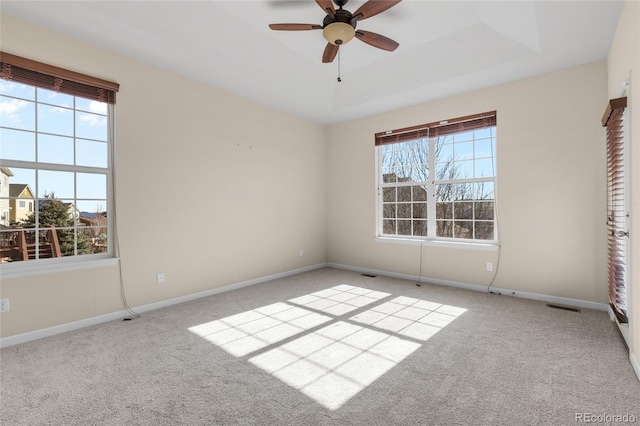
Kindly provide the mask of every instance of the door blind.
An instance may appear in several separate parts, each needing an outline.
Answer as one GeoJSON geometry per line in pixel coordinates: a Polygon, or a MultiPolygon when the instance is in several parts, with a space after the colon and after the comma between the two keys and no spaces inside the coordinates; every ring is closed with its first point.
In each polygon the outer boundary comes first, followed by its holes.
{"type": "Polygon", "coordinates": [[[609,303],[616,317],[620,323],[628,323],[627,310],[626,267],[628,228],[628,212],[626,194],[625,157],[624,112],[627,104],[627,97],[610,100],[602,120],[602,125],[607,127],[607,190],[608,276],[609,303]]]}

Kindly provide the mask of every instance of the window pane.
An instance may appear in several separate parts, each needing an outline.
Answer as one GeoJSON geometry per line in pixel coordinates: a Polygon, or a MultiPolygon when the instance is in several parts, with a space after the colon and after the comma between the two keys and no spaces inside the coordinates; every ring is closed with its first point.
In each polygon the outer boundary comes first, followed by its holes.
{"type": "MultiPolygon", "coordinates": [[[[75,229],[66,227],[68,228],[55,227],[55,229],[51,228],[43,228],[47,235],[45,240],[41,237],[44,244],[47,241],[51,241],[52,236],[55,232],[60,248],[60,252],[63,257],[72,256],[76,255],[76,250],[75,229]]],[[[55,243],[49,243],[53,245],[55,243]]]]}
{"type": "Polygon", "coordinates": [[[107,116],[108,110],[108,105],[105,103],[79,97],[76,97],[76,109],[78,110],[90,112],[107,116]]]}
{"type": "Polygon", "coordinates": [[[407,203],[399,203],[397,211],[399,219],[400,218],[410,218],[411,216],[411,204],[407,203]]]}
{"type": "Polygon", "coordinates": [[[9,168],[10,172],[14,175],[9,177],[10,186],[15,184],[20,185],[29,185],[31,191],[35,196],[35,171],[31,169],[13,168],[9,168]]]}
{"type": "Polygon", "coordinates": [[[396,221],[394,220],[384,220],[383,223],[383,234],[391,235],[395,235],[396,233],[396,221]]]}
{"type": "Polygon", "coordinates": [[[36,231],[33,229],[25,229],[21,226],[18,228],[14,227],[7,229],[0,229],[0,246],[2,249],[2,256],[3,262],[12,262],[28,260],[28,257],[24,257],[25,255],[24,251],[20,250],[20,242],[22,241],[27,244],[36,242],[36,231]]]}
{"type": "Polygon", "coordinates": [[[388,171],[383,174],[383,182],[386,183],[394,183],[397,181],[397,177],[396,173],[391,171],[388,171]]]}
{"type": "Polygon", "coordinates": [[[479,200],[495,200],[495,194],[494,190],[495,186],[493,182],[480,182],[476,184],[476,191],[475,198],[479,200]]]}
{"type": "Polygon", "coordinates": [[[427,199],[427,189],[421,186],[414,186],[412,187],[413,195],[413,201],[426,201],[427,199]]]}
{"type": "Polygon", "coordinates": [[[29,101],[1,96],[0,97],[0,126],[32,131],[35,130],[35,103],[29,101]]]}
{"type": "Polygon", "coordinates": [[[429,149],[427,140],[421,140],[381,146],[380,151],[382,162],[384,182],[407,181],[424,181],[428,179],[428,157],[429,149]]]}
{"type": "Polygon", "coordinates": [[[454,230],[454,238],[471,239],[473,238],[473,221],[455,221],[454,230]]]}
{"type": "Polygon", "coordinates": [[[2,128],[0,131],[0,154],[2,159],[7,159],[23,161],[35,161],[35,134],[31,132],[25,131],[13,130],[2,128]]]}
{"type": "Polygon", "coordinates": [[[413,221],[413,235],[416,236],[427,236],[427,221],[421,220],[416,220],[418,221],[413,221]]]}
{"type": "Polygon", "coordinates": [[[440,143],[442,144],[436,145],[436,163],[448,162],[453,160],[453,144],[446,144],[440,143]]]}
{"type": "MultiPolygon", "coordinates": [[[[474,132],[472,131],[466,131],[468,132],[457,133],[452,136],[454,136],[454,140],[456,144],[460,142],[469,141],[473,140],[473,136],[474,132]]],[[[457,152],[456,154],[456,158],[458,156],[457,152]]],[[[458,146],[457,144],[456,147],[458,146]]]]}
{"type": "Polygon", "coordinates": [[[475,222],[475,238],[483,240],[494,240],[494,223],[489,221],[485,222],[483,221],[475,222]]]}
{"type": "Polygon", "coordinates": [[[81,138],[92,139],[103,141],[107,141],[107,123],[106,116],[86,112],[76,111],[76,136],[81,138]]]}
{"type": "Polygon", "coordinates": [[[441,202],[436,204],[436,218],[439,219],[449,219],[453,218],[453,203],[447,202],[448,203],[441,202]]]}
{"type": "Polygon", "coordinates": [[[427,204],[425,203],[417,203],[413,204],[413,218],[418,218],[423,219],[427,218],[427,204]]]}
{"type": "Polygon", "coordinates": [[[78,213],[80,217],[87,217],[92,218],[98,215],[106,215],[107,207],[107,203],[106,199],[92,199],[90,200],[82,200],[78,201],[76,206],[78,213]]]}
{"type": "Polygon", "coordinates": [[[383,188],[383,201],[386,202],[395,202],[396,200],[396,189],[395,187],[393,188],[383,188]]]}
{"type": "Polygon", "coordinates": [[[475,202],[475,219],[480,220],[494,220],[494,201],[489,201],[487,202],[475,202]]]}
{"type": "Polygon", "coordinates": [[[53,226],[62,228],[65,227],[73,227],[75,224],[76,210],[72,200],[67,200],[49,196],[50,197],[41,198],[37,201],[38,207],[38,223],[42,225],[53,226]]]}
{"type": "Polygon", "coordinates": [[[437,230],[437,237],[452,238],[453,236],[453,222],[451,221],[438,221],[436,222],[437,230]]]}
{"type": "Polygon", "coordinates": [[[475,131],[475,138],[478,139],[489,138],[493,136],[494,134],[494,129],[495,128],[491,127],[490,128],[486,128],[480,129],[475,131]]]}
{"type": "Polygon", "coordinates": [[[479,158],[492,157],[494,156],[495,149],[493,139],[485,139],[481,140],[475,140],[475,159],[479,158]]]}
{"type": "Polygon", "coordinates": [[[473,202],[464,202],[458,202],[454,204],[454,217],[457,219],[473,220],[473,202]]]}
{"type": "Polygon", "coordinates": [[[73,110],[56,106],[38,104],[38,131],[41,132],[67,136],[73,136],[74,132],[73,125],[73,110]]]}
{"type": "Polygon", "coordinates": [[[96,142],[80,139],[76,139],[76,164],[82,166],[97,167],[108,168],[108,154],[107,156],[108,145],[103,142],[96,142]]]}
{"type": "Polygon", "coordinates": [[[441,184],[436,186],[436,197],[437,201],[448,201],[453,200],[454,196],[454,184],[441,184]]]}
{"type": "Polygon", "coordinates": [[[83,255],[99,253],[103,253],[107,251],[108,244],[106,230],[106,223],[104,227],[86,227],[81,225],[77,228],[78,236],[78,255],[83,255]]]}
{"type": "Polygon", "coordinates": [[[397,230],[397,234],[400,235],[412,235],[412,224],[410,220],[398,220],[397,223],[398,228],[397,230]]]}
{"type": "Polygon", "coordinates": [[[89,253],[103,253],[107,251],[107,219],[108,215],[106,209],[106,200],[92,200],[78,203],[79,216],[78,220],[79,228],[79,240],[82,241],[85,239],[89,242],[89,253]]]}
{"type": "Polygon", "coordinates": [[[74,103],[73,96],[58,92],[41,88],[37,88],[38,102],[44,103],[52,105],[57,106],[68,108],[74,108],[74,103]]]}
{"type": "Polygon", "coordinates": [[[459,201],[466,200],[473,200],[474,194],[474,189],[475,187],[473,183],[462,183],[460,184],[451,184],[452,188],[454,199],[459,201]]]}
{"type": "Polygon", "coordinates": [[[469,141],[470,142],[466,142],[456,143],[454,146],[455,160],[457,161],[469,159],[473,159],[473,142],[469,141]]]}
{"type": "Polygon", "coordinates": [[[45,198],[48,196],[53,196],[56,198],[74,198],[74,179],[73,172],[52,171],[40,170],[38,173],[38,197],[45,198]]]}
{"type": "Polygon", "coordinates": [[[458,177],[455,175],[457,174],[455,165],[456,163],[449,161],[450,162],[440,163],[436,163],[436,176],[435,176],[437,180],[450,180],[458,177]]]}
{"type": "Polygon", "coordinates": [[[78,198],[85,199],[106,199],[106,190],[107,186],[106,175],[100,174],[77,173],[76,178],[77,191],[76,196],[78,198]]]}
{"type": "Polygon", "coordinates": [[[456,161],[454,164],[454,177],[458,179],[468,179],[473,177],[473,160],[467,161],[459,161],[461,162],[456,161]]]}
{"type": "Polygon", "coordinates": [[[59,164],[73,164],[73,154],[74,150],[73,143],[73,138],[60,136],[41,134],[38,138],[38,160],[41,162],[59,164]]]}
{"type": "Polygon", "coordinates": [[[398,190],[398,201],[411,201],[411,187],[403,186],[405,187],[399,187],[398,190]]]}
{"type": "Polygon", "coordinates": [[[5,80],[0,79],[0,94],[7,95],[14,97],[30,100],[35,100],[35,87],[11,81],[5,80]]]}
{"type": "Polygon", "coordinates": [[[493,158],[488,158],[490,159],[485,159],[475,160],[475,177],[491,177],[495,176],[494,166],[493,163],[493,158]]]}
{"type": "Polygon", "coordinates": [[[394,204],[384,204],[383,209],[383,217],[386,218],[396,218],[396,205],[394,204]]]}

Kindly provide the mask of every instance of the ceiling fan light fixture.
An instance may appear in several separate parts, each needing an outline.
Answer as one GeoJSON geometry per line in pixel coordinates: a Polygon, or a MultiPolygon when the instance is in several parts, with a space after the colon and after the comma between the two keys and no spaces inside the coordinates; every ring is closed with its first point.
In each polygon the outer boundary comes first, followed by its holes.
{"type": "Polygon", "coordinates": [[[335,22],[326,26],[323,30],[323,35],[326,40],[331,44],[339,46],[347,43],[353,39],[355,35],[355,28],[347,23],[339,22],[335,22]]]}

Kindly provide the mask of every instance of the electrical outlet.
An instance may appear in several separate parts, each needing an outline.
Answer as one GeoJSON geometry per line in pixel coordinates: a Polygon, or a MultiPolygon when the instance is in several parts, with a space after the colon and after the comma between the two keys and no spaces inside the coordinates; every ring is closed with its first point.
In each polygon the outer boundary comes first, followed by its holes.
{"type": "Polygon", "coordinates": [[[493,263],[491,262],[487,262],[486,267],[487,271],[493,271],[493,263]]]}
{"type": "Polygon", "coordinates": [[[158,272],[157,275],[157,284],[163,284],[165,281],[165,273],[163,272],[158,272]]]}
{"type": "Polygon", "coordinates": [[[0,299],[0,313],[10,312],[8,311],[10,310],[9,303],[9,298],[2,298],[4,299],[0,299]]]}

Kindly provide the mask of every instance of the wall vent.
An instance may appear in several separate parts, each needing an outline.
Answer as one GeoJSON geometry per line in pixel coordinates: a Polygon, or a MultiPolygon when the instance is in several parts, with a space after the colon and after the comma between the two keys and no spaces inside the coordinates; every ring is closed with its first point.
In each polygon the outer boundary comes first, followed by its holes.
{"type": "Polygon", "coordinates": [[[362,273],[361,276],[363,276],[373,278],[377,277],[377,275],[370,274],[364,273],[362,273]]]}
{"type": "Polygon", "coordinates": [[[578,308],[570,306],[558,304],[547,304],[546,306],[551,308],[565,310],[573,312],[577,312],[578,313],[582,311],[578,308]]]}

